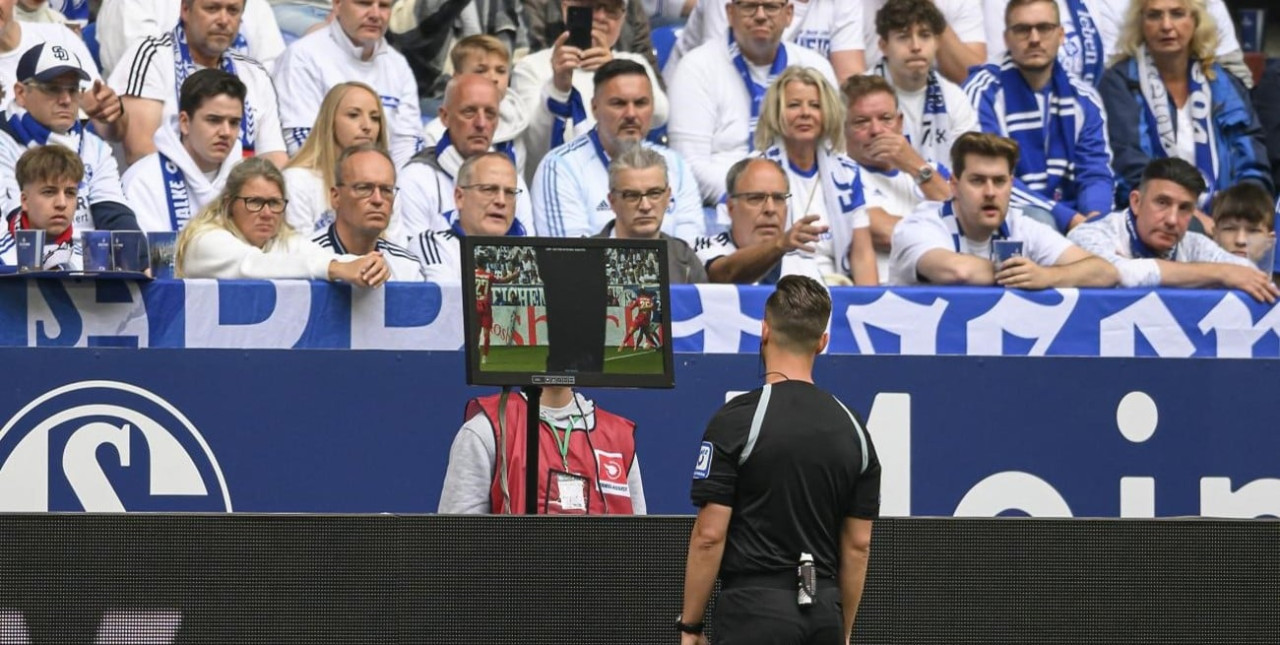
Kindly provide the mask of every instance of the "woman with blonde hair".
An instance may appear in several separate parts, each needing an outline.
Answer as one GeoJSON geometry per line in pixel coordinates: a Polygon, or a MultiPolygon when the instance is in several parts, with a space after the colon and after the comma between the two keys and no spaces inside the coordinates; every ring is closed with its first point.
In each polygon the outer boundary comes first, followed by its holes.
{"type": "Polygon", "coordinates": [[[371,143],[388,150],[388,136],[385,126],[386,116],[378,95],[370,86],[359,82],[343,82],[331,88],[322,102],[310,136],[294,158],[285,166],[284,177],[289,188],[289,205],[286,220],[294,229],[307,236],[328,227],[334,220],[330,199],[335,164],[343,149],[363,143],[371,143]]]}
{"type": "MultiPolygon", "coordinates": [[[[1112,66],[1104,75],[1099,90],[1105,107],[1116,176],[1118,203],[1127,203],[1129,193],[1139,185],[1144,167],[1154,158],[1179,157],[1195,165],[1205,177],[1208,188],[1200,203],[1200,211],[1208,211],[1213,191],[1250,180],[1272,190],[1262,130],[1243,84],[1214,61],[1218,29],[1203,0],[1133,0],[1123,27],[1112,66]]],[[[1201,213],[1197,214],[1207,230],[1212,223],[1201,213]]]]}
{"type": "Polygon", "coordinates": [[[814,225],[828,227],[828,231],[816,245],[814,252],[828,284],[848,284],[851,276],[855,285],[879,285],[876,262],[857,163],[845,155],[844,119],[845,110],[837,92],[817,69],[793,66],[784,70],[767,89],[755,136],[755,146],[763,156],[778,162],[787,173],[790,189],[788,227],[807,216],[817,216],[814,225]]]}
{"type": "Polygon", "coordinates": [[[186,278],[246,279],[312,279],[348,282],[360,286],[377,287],[391,275],[385,260],[377,250],[362,256],[336,255],[295,232],[284,220],[284,213],[289,202],[285,197],[285,182],[282,174],[271,162],[262,158],[250,158],[232,168],[222,193],[185,226],[177,239],[176,276],[186,278]]]}

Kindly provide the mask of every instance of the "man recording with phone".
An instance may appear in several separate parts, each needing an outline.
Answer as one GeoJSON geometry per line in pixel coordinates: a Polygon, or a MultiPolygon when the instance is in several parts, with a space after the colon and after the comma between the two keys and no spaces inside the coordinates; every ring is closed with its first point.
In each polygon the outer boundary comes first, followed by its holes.
{"type": "Polygon", "coordinates": [[[848,643],[865,581],[873,520],[878,516],[881,466],[863,421],[832,395],[815,386],[812,373],[815,359],[827,346],[831,301],[825,286],[811,278],[791,274],[782,278],[766,303],[760,343],[765,385],[728,401],[709,422],[699,449],[691,490],[692,501],[699,509],[688,548],[682,611],[675,624],[685,645],[703,643],[704,613],[718,573],[722,583],[713,624],[718,643],[848,643]]]}
{"type": "MultiPolygon", "coordinates": [[[[551,47],[527,55],[515,66],[509,90],[528,119],[528,125],[522,136],[529,159],[540,160],[551,150],[591,130],[596,123],[589,107],[594,96],[594,71],[613,59],[629,59],[644,67],[653,88],[652,127],[657,128],[665,124],[668,116],[668,100],[654,71],[644,55],[616,50],[626,12],[626,0],[565,0],[562,4],[567,29],[551,47]]],[[[526,181],[532,181],[537,164],[526,164],[526,181]]]]}

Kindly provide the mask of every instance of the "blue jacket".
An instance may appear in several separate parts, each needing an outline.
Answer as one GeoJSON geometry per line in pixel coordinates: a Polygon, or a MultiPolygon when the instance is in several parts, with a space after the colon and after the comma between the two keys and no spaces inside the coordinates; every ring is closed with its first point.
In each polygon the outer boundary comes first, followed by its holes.
{"type": "MultiPolygon", "coordinates": [[[[1218,186],[1229,187],[1241,181],[1255,181],[1271,191],[1273,186],[1261,125],[1251,105],[1247,91],[1239,80],[1215,63],[1215,79],[1211,81],[1213,134],[1219,151],[1218,186]]],[[[1166,156],[1163,150],[1151,150],[1149,131],[1155,125],[1149,121],[1138,78],[1137,62],[1131,58],[1114,65],[1106,71],[1099,89],[1108,117],[1108,131],[1113,152],[1118,203],[1127,203],[1129,193],[1139,185],[1143,169],[1151,159],[1166,156]]]]}
{"type": "MultiPolygon", "coordinates": [[[[1066,177],[1057,186],[1055,195],[1036,190],[1023,180],[1027,173],[1046,173],[1046,168],[1029,168],[1021,160],[1014,180],[1013,203],[1019,205],[1028,204],[1051,212],[1061,232],[1065,233],[1070,222],[1077,213],[1086,214],[1093,212],[1104,214],[1112,212],[1115,186],[1106,138],[1106,119],[1100,98],[1092,87],[1067,74],[1075,95],[1058,98],[1074,101],[1078,112],[1075,127],[1072,156],[1066,177]]],[[[979,117],[981,131],[1010,137],[1001,66],[990,64],[972,68],[964,88],[979,117]]],[[[1017,80],[1029,91],[1025,81],[1018,75],[1017,80]]]]}
{"type": "Polygon", "coordinates": [[[1269,154],[1273,180],[1276,186],[1280,186],[1280,59],[1273,58],[1268,61],[1265,73],[1252,92],[1254,108],[1264,131],[1266,148],[1269,154]]]}

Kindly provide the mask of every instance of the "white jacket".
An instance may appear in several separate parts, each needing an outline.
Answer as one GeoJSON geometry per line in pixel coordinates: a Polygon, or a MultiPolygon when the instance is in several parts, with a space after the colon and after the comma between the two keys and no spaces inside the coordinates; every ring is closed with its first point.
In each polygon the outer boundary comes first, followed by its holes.
{"type": "Polygon", "coordinates": [[[267,250],[259,249],[224,229],[213,228],[192,239],[185,253],[182,268],[184,278],[241,279],[304,279],[327,280],[329,265],[333,260],[346,261],[354,258],[350,256],[338,256],[300,235],[293,234],[282,242],[278,241],[267,250]]]}
{"type": "Polygon", "coordinates": [[[238,137],[212,182],[207,178],[187,152],[179,138],[177,120],[173,118],[158,129],[154,139],[158,151],[135,162],[125,173],[122,179],[126,197],[134,208],[139,226],[143,231],[176,231],[219,195],[230,171],[243,157],[238,137]],[[170,187],[166,175],[176,177],[180,182],[170,187]]]}

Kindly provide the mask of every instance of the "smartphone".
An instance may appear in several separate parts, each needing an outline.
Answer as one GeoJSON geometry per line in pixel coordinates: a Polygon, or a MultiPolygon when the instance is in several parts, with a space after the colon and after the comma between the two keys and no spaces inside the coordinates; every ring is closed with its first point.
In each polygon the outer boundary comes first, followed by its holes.
{"type": "Polygon", "coordinates": [[[594,7],[574,5],[567,8],[567,19],[566,26],[569,33],[567,44],[582,50],[592,48],[592,32],[594,7]]]}

